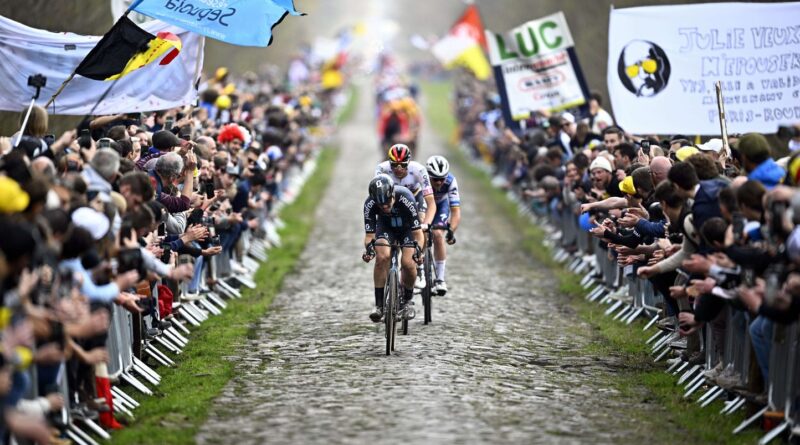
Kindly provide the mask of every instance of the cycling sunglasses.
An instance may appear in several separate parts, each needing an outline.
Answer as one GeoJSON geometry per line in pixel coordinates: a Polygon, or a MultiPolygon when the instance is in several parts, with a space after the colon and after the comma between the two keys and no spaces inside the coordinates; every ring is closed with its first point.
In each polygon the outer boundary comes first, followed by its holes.
{"type": "Polygon", "coordinates": [[[407,162],[390,162],[390,166],[393,168],[401,167],[403,168],[407,168],[409,163],[407,162]]]}
{"type": "Polygon", "coordinates": [[[442,182],[447,178],[430,177],[431,182],[442,182]]]}

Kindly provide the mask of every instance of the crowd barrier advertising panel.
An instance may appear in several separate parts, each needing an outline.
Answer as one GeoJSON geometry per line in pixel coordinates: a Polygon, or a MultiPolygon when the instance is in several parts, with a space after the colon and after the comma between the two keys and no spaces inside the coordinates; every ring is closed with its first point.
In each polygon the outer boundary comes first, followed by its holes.
{"type": "Polygon", "coordinates": [[[733,133],[756,132],[773,133],[779,125],[800,122],[800,2],[771,4],[725,3],[612,9],[610,16],[607,78],[610,97],[616,119],[625,130],[634,133],[691,134],[718,135],[720,129],[714,83],[721,81],[728,128],[733,133]]]}
{"type": "Polygon", "coordinates": [[[540,110],[555,111],[582,105],[586,102],[587,90],[574,49],[574,42],[562,11],[542,18],[530,21],[505,33],[497,34],[489,30],[485,31],[491,62],[503,101],[514,120],[527,119],[532,112],[540,110]]]}

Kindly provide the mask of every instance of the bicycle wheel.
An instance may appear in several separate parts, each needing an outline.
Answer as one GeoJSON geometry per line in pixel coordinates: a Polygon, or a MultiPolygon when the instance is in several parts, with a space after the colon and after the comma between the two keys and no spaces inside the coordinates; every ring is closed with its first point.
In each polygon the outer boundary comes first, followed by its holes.
{"type": "Polygon", "coordinates": [[[390,271],[387,284],[385,288],[384,316],[385,324],[386,350],[386,355],[390,355],[394,347],[395,308],[396,294],[396,286],[393,281],[397,281],[395,275],[390,271]]]}
{"type": "Polygon", "coordinates": [[[400,299],[402,297],[402,293],[398,291],[402,288],[400,288],[400,280],[399,271],[395,270],[393,275],[394,279],[393,294],[393,314],[394,314],[392,327],[391,352],[395,350],[396,333],[397,327],[397,322],[396,318],[399,313],[400,299]]]}
{"type": "Polygon", "coordinates": [[[423,271],[425,275],[426,285],[422,292],[424,309],[424,324],[426,325],[432,322],[432,295],[433,275],[431,272],[433,266],[431,257],[432,253],[432,249],[428,248],[427,247],[425,255],[423,271]]]}

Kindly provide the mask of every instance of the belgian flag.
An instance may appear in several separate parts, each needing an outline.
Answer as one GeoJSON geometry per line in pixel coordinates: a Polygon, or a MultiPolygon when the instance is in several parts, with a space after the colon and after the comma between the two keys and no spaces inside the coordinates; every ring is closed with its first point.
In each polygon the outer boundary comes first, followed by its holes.
{"type": "Polygon", "coordinates": [[[162,32],[154,35],[142,29],[134,23],[126,16],[122,16],[89,53],[80,64],[76,70],[76,74],[95,80],[114,80],[157,60],[167,53],[158,64],[163,65],[169,64],[179,53],[182,45],[180,39],[172,33],[162,32]]]}

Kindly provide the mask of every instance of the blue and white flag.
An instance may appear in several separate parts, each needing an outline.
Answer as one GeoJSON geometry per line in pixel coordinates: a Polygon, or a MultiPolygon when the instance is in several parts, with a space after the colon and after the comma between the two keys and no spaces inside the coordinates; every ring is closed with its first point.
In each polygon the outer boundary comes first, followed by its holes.
{"type": "Polygon", "coordinates": [[[302,15],[295,10],[292,0],[135,0],[130,9],[140,13],[206,36],[235,45],[266,47],[272,42],[272,30],[287,14],[302,15]]]}

